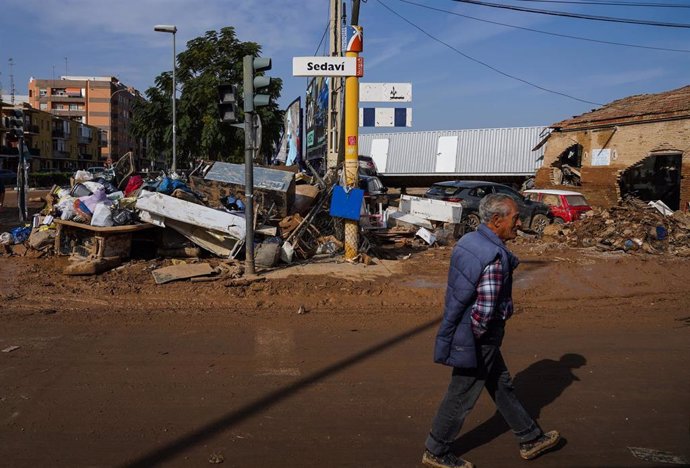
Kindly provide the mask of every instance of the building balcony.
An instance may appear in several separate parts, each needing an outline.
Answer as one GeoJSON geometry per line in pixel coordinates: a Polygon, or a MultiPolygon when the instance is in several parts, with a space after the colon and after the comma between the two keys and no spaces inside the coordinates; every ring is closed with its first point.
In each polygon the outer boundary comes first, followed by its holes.
{"type": "Polygon", "coordinates": [[[85,102],[85,98],[82,96],[57,95],[51,95],[49,96],[42,96],[38,99],[41,101],[64,102],[85,102]]]}
{"type": "Polygon", "coordinates": [[[66,159],[70,157],[70,155],[68,152],[64,151],[53,150],[52,154],[53,158],[66,159]]]}
{"type": "MultiPolygon", "coordinates": [[[[60,129],[53,129],[52,132],[52,137],[54,138],[58,138],[62,139],[66,138],[66,134],[65,134],[64,130],[60,129]]],[[[67,137],[69,137],[69,134],[67,134],[67,137]]]]}
{"type": "Polygon", "coordinates": [[[89,144],[93,141],[93,137],[89,137],[79,136],[78,139],[78,144],[89,144]]]}
{"type": "Polygon", "coordinates": [[[86,112],[82,109],[52,109],[51,112],[52,113],[59,116],[66,117],[81,116],[85,116],[86,112]]]}

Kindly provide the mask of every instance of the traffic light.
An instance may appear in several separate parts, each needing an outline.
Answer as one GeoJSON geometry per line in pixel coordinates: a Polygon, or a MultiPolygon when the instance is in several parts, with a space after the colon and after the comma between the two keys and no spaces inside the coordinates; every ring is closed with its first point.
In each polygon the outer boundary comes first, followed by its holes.
{"type": "Polygon", "coordinates": [[[235,122],[238,120],[237,103],[237,90],[235,85],[226,83],[218,85],[218,91],[219,99],[218,108],[221,122],[235,122]]]}
{"type": "Polygon", "coordinates": [[[246,55],[243,59],[244,112],[254,112],[255,107],[267,106],[270,102],[270,94],[254,94],[256,91],[269,86],[271,82],[271,78],[266,76],[256,76],[256,73],[272,69],[271,58],[255,57],[252,55],[246,55]]]}
{"type": "Polygon", "coordinates": [[[24,114],[23,110],[19,109],[13,109],[13,115],[9,117],[9,137],[11,141],[15,141],[24,135],[24,114]]]}

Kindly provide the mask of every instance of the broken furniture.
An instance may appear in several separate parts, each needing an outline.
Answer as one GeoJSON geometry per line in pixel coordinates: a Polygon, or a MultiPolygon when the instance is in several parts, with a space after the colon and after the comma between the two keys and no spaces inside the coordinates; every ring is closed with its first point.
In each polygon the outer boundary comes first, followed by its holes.
{"type": "Polygon", "coordinates": [[[117,256],[123,258],[129,258],[131,250],[133,233],[155,227],[150,224],[142,224],[105,227],[100,227],[58,219],[53,220],[57,225],[55,241],[55,249],[58,255],[69,255],[73,254],[78,256],[100,258],[117,256]]]}
{"type": "Polygon", "coordinates": [[[152,224],[144,224],[104,227],[100,227],[59,219],[55,219],[56,226],[55,249],[57,255],[70,255],[79,261],[65,269],[65,274],[97,274],[117,266],[124,260],[130,258],[133,235],[137,232],[153,228],[152,224]]]}
{"type": "MultiPolygon", "coordinates": [[[[255,166],[253,170],[255,210],[258,214],[256,207],[262,205],[265,210],[275,205],[276,214],[280,217],[286,217],[295,201],[295,174],[292,172],[255,166]]],[[[244,199],[245,189],[245,164],[235,164],[220,162],[215,162],[208,168],[203,177],[190,176],[190,186],[195,190],[206,196],[211,203],[220,206],[220,200],[228,196],[240,196],[244,199]]]]}
{"type": "Polygon", "coordinates": [[[441,224],[452,229],[454,239],[463,234],[463,226],[461,222],[463,208],[461,203],[406,195],[401,195],[399,205],[399,211],[396,213],[388,213],[388,219],[395,219],[391,224],[400,222],[410,224],[427,229],[433,229],[441,224]]]}
{"type": "Polygon", "coordinates": [[[457,224],[461,222],[462,210],[462,205],[461,203],[404,195],[400,196],[399,211],[406,214],[410,214],[432,221],[436,221],[446,223],[457,224]]]}
{"type": "Polygon", "coordinates": [[[140,220],[161,227],[169,227],[175,230],[199,246],[219,256],[235,258],[243,246],[246,234],[246,224],[243,216],[203,206],[160,193],[143,191],[137,199],[136,207],[140,212],[140,220]]]}

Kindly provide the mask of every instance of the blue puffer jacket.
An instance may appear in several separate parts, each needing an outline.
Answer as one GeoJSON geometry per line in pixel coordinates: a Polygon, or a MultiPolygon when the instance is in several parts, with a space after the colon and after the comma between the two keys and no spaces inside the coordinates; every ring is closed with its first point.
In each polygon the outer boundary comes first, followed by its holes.
{"type": "Polygon", "coordinates": [[[484,268],[500,257],[503,271],[503,283],[499,293],[497,308],[503,307],[503,303],[510,299],[512,294],[512,270],[517,267],[518,259],[508,251],[501,240],[486,225],[481,224],[478,230],[467,234],[460,239],[454,248],[450,264],[443,317],[435,342],[434,361],[454,367],[473,368],[477,366],[475,340],[472,330],[470,310],[476,299],[476,288],[484,268]]]}

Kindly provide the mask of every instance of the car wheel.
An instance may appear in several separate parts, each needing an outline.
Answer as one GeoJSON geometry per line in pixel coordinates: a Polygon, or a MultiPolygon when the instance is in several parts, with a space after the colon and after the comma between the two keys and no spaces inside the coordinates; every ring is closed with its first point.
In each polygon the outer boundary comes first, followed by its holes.
{"type": "Polygon", "coordinates": [[[564,225],[565,223],[565,221],[561,218],[558,217],[553,220],[554,224],[564,225]]]}
{"type": "Polygon", "coordinates": [[[480,224],[480,220],[477,214],[468,214],[465,219],[465,225],[466,227],[465,232],[471,232],[477,230],[480,224]]]}
{"type": "Polygon", "coordinates": [[[532,220],[530,227],[532,230],[538,233],[542,233],[547,225],[549,224],[549,220],[547,216],[543,214],[535,214],[532,220]]]}

